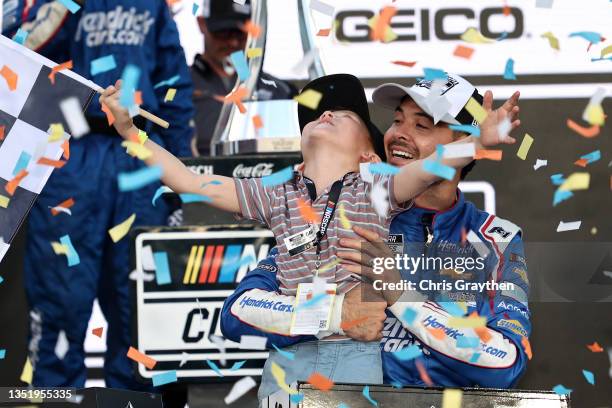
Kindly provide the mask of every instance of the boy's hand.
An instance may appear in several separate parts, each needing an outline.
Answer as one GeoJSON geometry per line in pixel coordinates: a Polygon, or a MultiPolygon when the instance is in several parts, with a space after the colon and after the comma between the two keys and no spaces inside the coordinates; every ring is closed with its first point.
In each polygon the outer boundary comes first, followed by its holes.
{"type": "Polygon", "coordinates": [[[115,119],[114,126],[119,134],[123,137],[127,139],[134,129],[132,118],[130,118],[128,110],[121,105],[119,100],[121,87],[121,80],[118,80],[115,85],[107,87],[99,98],[99,102],[105,105],[109,108],[115,119]]]}
{"type": "Polygon", "coordinates": [[[517,90],[500,108],[492,111],[493,95],[491,91],[486,91],[483,100],[483,108],[487,111],[488,115],[480,126],[481,135],[480,140],[483,147],[491,147],[500,144],[513,144],[517,141],[508,134],[520,125],[520,120],[518,120],[519,109],[518,102],[520,94],[517,90]],[[506,134],[500,134],[500,126],[505,120],[510,126],[506,134]]]}

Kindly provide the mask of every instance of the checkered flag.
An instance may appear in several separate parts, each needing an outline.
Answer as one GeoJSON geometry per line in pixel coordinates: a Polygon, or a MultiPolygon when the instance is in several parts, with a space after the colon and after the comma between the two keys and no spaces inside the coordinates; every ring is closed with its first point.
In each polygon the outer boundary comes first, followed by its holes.
{"type": "Polygon", "coordinates": [[[70,130],[69,123],[61,112],[60,103],[71,98],[83,111],[76,113],[82,115],[98,88],[94,83],[68,70],[62,70],[55,73],[54,83],[51,82],[49,75],[57,64],[5,37],[0,35],[0,261],[2,260],[17,232],[54,169],[54,164],[64,156],[63,144],[69,135],[64,133],[59,140],[52,141],[50,125],[61,123],[66,131],[70,130]]]}

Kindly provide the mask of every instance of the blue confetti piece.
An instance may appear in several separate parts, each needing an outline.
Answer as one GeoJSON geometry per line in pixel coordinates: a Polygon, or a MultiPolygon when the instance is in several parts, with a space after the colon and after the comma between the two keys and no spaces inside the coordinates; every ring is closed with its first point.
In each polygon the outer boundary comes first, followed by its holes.
{"type": "Polygon", "coordinates": [[[369,393],[369,386],[365,386],[363,389],[362,393],[365,399],[366,398],[373,406],[378,407],[378,402],[372,399],[369,393]]]}
{"type": "Polygon", "coordinates": [[[554,194],[553,202],[553,206],[555,206],[560,203],[570,198],[574,195],[571,191],[566,191],[556,190],[554,194]]]}
{"type": "Polygon", "coordinates": [[[462,336],[457,338],[456,345],[459,348],[475,348],[479,347],[480,343],[480,339],[477,337],[462,336]]]}
{"type": "Polygon", "coordinates": [[[600,150],[597,150],[590,153],[584,155],[579,158],[583,159],[587,159],[588,160],[587,164],[590,164],[595,162],[601,159],[601,154],[600,150]]]}
{"type": "Polygon", "coordinates": [[[240,50],[232,53],[230,55],[231,62],[235,69],[238,75],[240,81],[244,81],[248,79],[250,74],[248,65],[244,51],[240,50]]]}
{"type": "Polygon", "coordinates": [[[452,180],[457,170],[453,168],[432,160],[423,160],[423,169],[428,172],[437,175],[437,176],[448,180],[452,180]]]}
{"type": "Polygon", "coordinates": [[[304,309],[311,307],[315,305],[322,300],[327,296],[327,293],[319,293],[311,298],[311,299],[298,306],[296,309],[296,311],[304,309]]]}
{"type": "Polygon", "coordinates": [[[404,312],[402,317],[404,321],[410,325],[413,324],[414,321],[417,315],[417,313],[414,309],[407,307],[404,312]]]}
{"type": "Polygon", "coordinates": [[[431,68],[424,68],[425,80],[434,80],[438,79],[445,80],[447,79],[447,75],[443,70],[431,68]]]}
{"type": "Polygon", "coordinates": [[[600,42],[602,38],[600,34],[596,32],[584,31],[580,32],[576,32],[570,33],[569,37],[581,37],[591,43],[596,44],[600,42]]]}
{"type": "Polygon", "coordinates": [[[57,0],[63,5],[73,14],[80,10],[80,8],[82,7],[72,0],[57,0]]]}
{"type": "Polygon", "coordinates": [[[166,252],[153,252],[154,261],[156,269],[155,268],[156,281],[157,285],[171,284],[171,278],[168,259],[168,256],[166,252]]]}
{"type": "Polygon", "coordinates": [[[171,86],[178,82],[180,78],[180,75],[176,75],[166,80],[164,80],[158,83],[154,86],[154,90],[155,89],[165,86],[171,86]]]}
{"type": "Polygon", "coordinates": [[[393,353],[394,357],[400,360],[404,361],[408,361],[413,359],[422,355],[422,351],[421,350],[418,346],[413,344],[414,345],[408,346],[410,347],[405,347],[402,349],[393,353]]]}
{"type": "Polygon", "coordinates": [[[175,382],[177,382],[177,374],[175,370],[171,371],[170,371],[163,373],[157,374],[152,376],[153,386],[155,387],[175,382]]]}
{"type": "Polygon", "coordinates": [[[272,344],[274,349],[281,355],[287,359],[293,361],[295,360],[295,356],[294,353],[282,350],[276,346],[277,345],[272,344]]]}
{"type": "Polygon", "coordinates": [[[183,203],[204,202],[213,202],[212,198],[209,197],[204,195],[188,193],[184,193],[179,195],[183,203]]]}
{"type": "Polygon", "coordinates": [[[507,38],[508,36],[508,32],[504,31],[496,40],[497,41],[501,41],[507,38]]]}
{"type": "Polygon", "coordinates": [[[591,61],[592,62],[606,60],[612,61],[612,56],[608,57],[606,57],[592,58],[591,61]]]}
{"type": "Polygon", "coordinates": [[[552,184],[558,186],[562,185],[565,180],[565,179],[562,174],[558,173],[560,174],[554,174],[550,176],[551,180],[552,184]]]}
{"type": "Polygon", "coordinates": [[[391,382],[392,387],[399,389],[403,388],[403,384],[398,381],[395,380],[391,382]]]}
{"type": "Polygon", "coordinates": [[[286,182],[290,180],[293,176],[293,167],[290,166],[283,169],[268,176],[262,177],[262,185],[265,187],[269,187],[281,184],[286,182]]]}
{"type": "Polygon", "coordinates": [[[68,266],[71,267],[79,264],[80,262],[80,258],[72,243],[70,238],[69,235],[65,235],[60,238],[60,243],[68,248],[68,253],[66,254],[68,262],[68,266]]]}
{"type": "Polygon", "coordinates": [[[119,191],[128,191],[140,189],[146,185],[159,180],[162,174],[162,168],[158,166],[152,166],[128,173],[119,173],[118,178],[119,191]]]}
{"type": "Polygon", "coordinates": [[[587,370],[584,370],[583,368],[582,372],[587,382],[592,385],[595,385],[595,377],[593,373],[587,370]]]}
{"type": "Polygon", "coordinates": [[[4,349],[0,349],[0,360],[4,359],[6,354],[6,350],[4,349]]]}
{"type": "Polygon", "coordinates": [[[294,394],[290,396],[290,399],[292,403],[297,404],[303,400],[304,396],[303,394],[294,394]]]}
{"type": "Polygon", "coordinates": [[[152,205],[155,206],[156,206],[156,202],[159,197],[163,194],[166,193],[173,192],[169,187],[165,186],[160,186],[156,191],[154,194],[152,201],[152,205]]]}
{"type": "Polygon", "coordinates": [[[437,160],[441,160],[443,158],[444,154],[444,150],[445,150],[443,145],[442,144],[438,144],[437,146],[436,144],[436,150],[437,160]]]}
{"type": "Polygon", "coordinates": [[[468,133],[475,137],[480,137],[480,129],[478,126],[468,125],[448,125],[449,129],[456,131],[468,133]]]}
{"type": "Polygon", "coordinates": [[[219,185],[223,184],[222,182],[217,180],[214,180],[209,182],[201,184],[201,188],[203,188],[208,185],[219,185]]]}
{"type": "Polygon", "coordinates": [[[26,169],[30,161],[32,156],[28,153],[24,151],[22,151],[13,171],[13,176],[17,176],[21,171],[26,169]]]}
{"type": "Polygon", "coordinates": [[[552,388],[552,389],[555,393],[562,396],[565,395],[569,395],[572,391],[572,389],[569,389],[560,384],[559,384],[552,388]]]}
{"type": "Polygon", "coordinates": [[[394,175],[399,174],[400,168],[392,165],[385,162],[381,162],[379,163],[370,163],[369,168],[370,173],[373,174],[390,175],[394,175]]]}
{"type": "Polygon", "coordinates": [[[514,73],[514,60],[510,57],[506,62],[503,78],[507,80],[515,80],[517,79],[515,74],[514,73]]]}
{"type": "Polygon", "coordinates": [[[465,313],[465,311],[456,303],[452,301],[442,301],[437,303],[446,311],[450,314],[455,317],[462,317],[465,313]]]}
{"type": "Polygon", "coordinates": [[[4,279],[1,275],[0,278],[0,284],[4,282],[4,279]]]}
{"type": "Polygon", "coordinates": [[[244,360],[242,361],[234,362],[234,363],[230,369],[230,371],[236,371],[240,369],[246,362],[246,360],[244,360]]]}
{"type": "Polygon", "coordinates": [[[14,35],[12,39],[14,41],[19,44],[24,45],[26,40],[29,33],[27,31],[20,28],[19,28],[15,35],[14,35]]]}
{"type": "Polygon", "coordinates": [[[94,76],[100,73],[107,72],[116,68],[117,67],[114,55],[111,54],[106,56],[95,59],[90,62],[90,72],[92,76],[94,76]]]}
{"type": "Polygon", "coordinates": [[[351,408],[346,404],[344,403],[340,403],[337,408],[351,408]]]}
{"type": "Polygon", "coordinates": [[[135,91],[138,87],[138,84],[141,72],[140,68],[132,64],[128,64],[124,69],[121,77],[122,81],[122,86],[120,98],[120,104],[124,107],[129,107],[134,105],[134,95],[135,91]]]}
{"type": "Polygon", "coordinates": [[[197,14],[197,12],[199,8],[199,5],[198,4],[194,2],[193,5],[192,9],[192,13],[195,17],[197,14]]]}
{"type": "Polygon", "coordinates": [[[206,364],[221,377],[224,377],[219,368],[215,363],[209,360],[205,360],[206,364]]]}
{"type": "Polygon", "coordinates": [[[476,363],[479,358],[481,354],[476,352],[474,353],[473,354],[470,359],[470,363],[476,363]]]}

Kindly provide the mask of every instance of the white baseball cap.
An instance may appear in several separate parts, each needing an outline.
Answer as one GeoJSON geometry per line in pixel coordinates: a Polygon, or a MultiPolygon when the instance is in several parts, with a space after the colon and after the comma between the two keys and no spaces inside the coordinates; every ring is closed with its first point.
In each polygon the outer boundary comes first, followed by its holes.
{"type": "Polygon", "coordinates": [[[472,84],[462,77],[455,74],[447,74],[447,78],[443,80],[430,80],[420,79],[410,87],[405,87],[396,83],[388,83],[380,85],[373,91],[372,98],[375,104],[395,110],[400,104],[404,97],[408,96],[426,113],[433,118],[435,124],[439,121],[450,124],[456,124],[471,125],[477,123],[472,115],[466,110],[465,106],[471,97],[482,104],[483,98],[472,84]],[[431,88],[439,89],[439,95],[431,95],[431,88]]]}

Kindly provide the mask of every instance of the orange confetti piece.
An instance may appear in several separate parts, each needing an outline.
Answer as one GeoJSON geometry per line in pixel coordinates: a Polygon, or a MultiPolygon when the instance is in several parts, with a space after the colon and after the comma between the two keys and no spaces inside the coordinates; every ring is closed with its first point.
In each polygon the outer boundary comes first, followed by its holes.
{"type": "Polygon", "coordinates": [[[65,161],[59,160],[53,160],[45,157],[41,157],[37,162],[37,164],[45,165],[54,167],[55,168],[62,168],[66,163],[65,161]]]}
{"type": "Polygon", "coordinates": [[[317,33],[316,35],[319,36],[326,37],[330,35],[331,29],[329,28],[327,29],[320,29],[317,33]]]}
{"type": "Polygon", "coordinates": [[[13,91],[17,89],[18,76],[15,72],[11,70],[8,66],[4,65],[0,71],[0,75],[5,79],[9,88],[9,90],[13,91]]]}
{"type": "Polygon", "coordinates": [[[139,363],[143,364],[146,368],[150,369],[154,368],[157,362],[156,360],[142,353],[136,349],[132,347],[130,347],[127,353],[127,357],[139,363]]]}
{"type": "Polygon", "coordinates": [[[101,105],[101,109],[106,115],[109,127],[110,126],[112,126],[115,121],[115,120],[114,116],[110,110],[106,105],[102,103],[101,105]]]}
{"type": "Polygon", "coordinates": [[[474,158],[476,160],[486,159],[496,161],[501,161],[502,159],[502,155],[503,151],[501,150],[493,150],[477,149],[474,158]]]}
{"type": "Polygon", "coordinates": [[[603,352],[605,350],[597,343],[599,342],[594,342],[593,344],[585,346],[590,350],[590,351],[595,353],[599,352],[603,352]]]}
{"type": "Polygon", "coordinates": [[[391,63],[398,65],[409,67],[414,67],[414,65],[418,62],[414,61],[402,61],[399,60],[395,61],[391,61],[391,63]]]}
{"type": "Polygon", "coordinates": [[[55,75],[60,71],[66,69],[71,69],[73,68],[73,64],[72,60],[65,62],[58,65],[52,68],[51,72],[48,76],[48,77],[53,85],[55,84],[55,75]]]}
{"type": "Polygon", "coordinates": [[[142,105],[143,103],[142,95],[142,91],[135,91],[134,94],[134,103],[137,105],[142,105]]]}
{"type": "Polygon", "coordinates": [[[319,219],[313,208],[305,202],[300,198],[298,198],[298,208],[303,219],[308,222],[317,224],[319,221],[319,219]]]}
{"type": "Polygon", "coordinates": [[[341,329],[343,330],[347,330],[360,324],[368,320],[367,316],[350,321],[341,323],[341,329]]]}
{"type": "Polygon", "coordinates": [[[437,339],[439,340],[443,340],[444,339],[446,335],[444,329],[440,328],[430,328],[426,329],[437,339]]]}
{"type": "Polygon", "coordinates": [[[522,335],[521,343],[528,358],[530,361],[532,358],[532,352],[531,348],[530,343],[527,337],[523,336],[522,335]]]}
{"type": "Polygon", "coordinates": [[[461,231],[461,245],[464,246],[467,240],[467,232],[464,226],[463,228],[462,226],[461,231]]]}
{"type": "Polygon", "coordinates": [[[334,383],[333,381],[319,373],[315,372],[307,380],[307,382],[316,388],[322,391],[329,391],[333,387],[334,383]]]}
{"type": "Polygon", "coordinates": [[[455,49],[453,53],[453,55],[459,57],[467,59],[471,58],[475,50],[473,48],[466,46],[462,45],[458,45],[455,49]]]}
{"type": "Polygon", "coordinates": [[[4,140],[5,136],[5,126],[0,126],[0,141],[3,140],[4,140]]]}
{"type": "Polygon", "coordinates": [[[261,27],[258,25],[249,20],[242,26],[242,30],[250,35],[254,38],[258,38],[260,36],[261,32],[261,27]]]}
{"type": "Polygon", "coordinates": [[[69,160],[70,156],[70,149],[69,140],[65,140],[62,144],[63,155],[62,156],[65,160],[69,160]]]}
{"type": "Polygon", "coordinates": [[[511,12],[511,10],[509,6],[507,5],[506,4],[503,8],[503,15],[505,16],[509,16],[511,12]]]}
{"type": "Polygon", "coordinates": [[[103,329],[103,327],[98,327],[100,328],[96,328],[92,329],[92,334],[100,338],[102,337],[103,329]]]}
{"type": "Polygon", "coordinates": [[[588,159],[587,159],[581,158],[583,159],[578,159],[574,164],[580,167],[586,167],[588,163],[588,159]]]}
{"type": "Polygon", "coordinates": [[[242,114],[246,113],[246,107],[242,104],[242,100],[246,97],[248,93],[246,87],[241,86],[229,94],[224,97],[224,102],[230,102],[234,103],[242,114]]]}
{"type": "MultiPolygon", "coordinates": [[[[55,206],[55,207],[59,207],[66,208],[66,209],[71,208],[74,204],[75,203],[73,198],[70,198],[66,200],[55,206]]],[[[59,214],[61,212],[53,208],[51,208],[51,212],[53,216],[55,216],[59,214]]]]}
{"type": "Polygon", "coordinates": [[[5,190],[12,196],[14,193],[16,189],[21,182],[29,173],[24,169],[22,169],[16,176],[5,185],[5,190]]]}
{"type": "Polygon", "coordinates": [[[426,385],[430,387],[434,385],[432,381],[425,368],[420,360],[416,360],[415,363],[421,379],[426,385]]]}
{"type": "Polygon", "coordinates": [[[572,120],[567,118],[567,125],[570,129],[574,131],[583,137],[588,138],[592,138],[596,136],[600,133],[600,128],[598,125],[594,125],[588,128],[581,126],[572,120]]]}
{"type": "Polygon", "coordinates": [[[371,33],[371,39],[374,41],[379,41],[384,42],[385,38],[385,32],[390,23],[391,18],[397,13],[397,9],[392,6],[387,6],[382,9],[374,27],[371,33]]]}
{"type": "Polygon", "coordinates": [[[260,115],[254,115],[252,119],[255,129],[259,129],[263,127],[263,123],[262,119],[260,115]]]}
{"type": "Polygon", "coordinates": [[[478,327],[473,329],[481,340],[485,343],[487,343],[491,340],[492,336],[489,331],[487,327],[478,327]]]}

